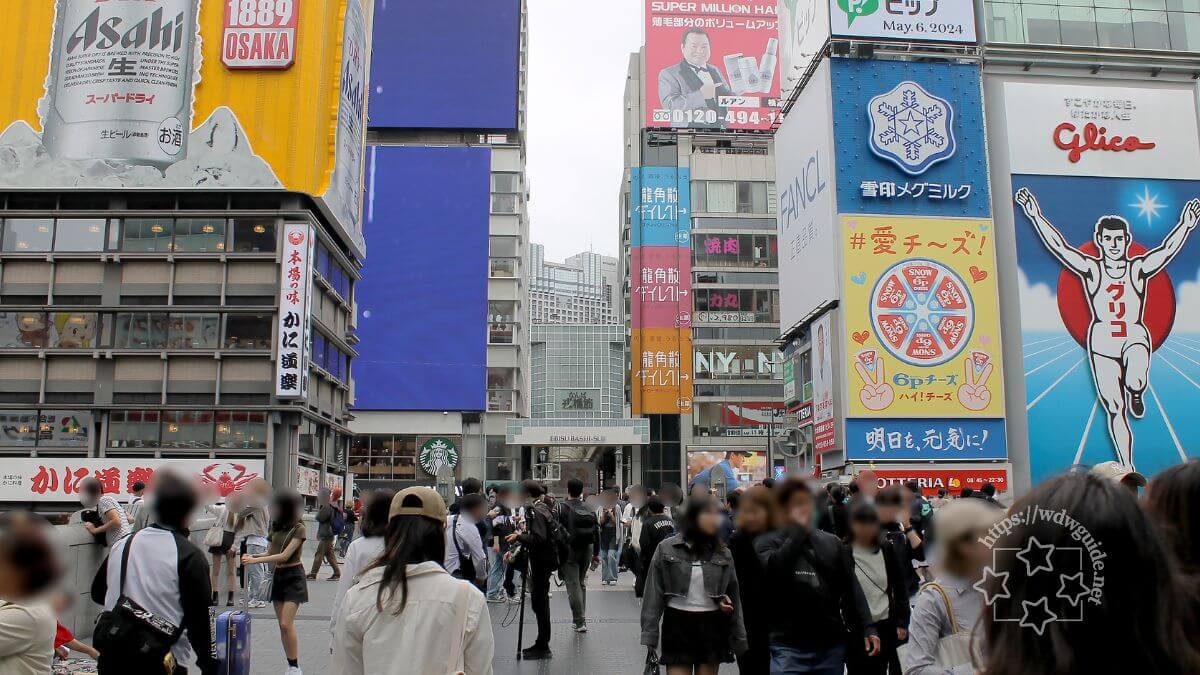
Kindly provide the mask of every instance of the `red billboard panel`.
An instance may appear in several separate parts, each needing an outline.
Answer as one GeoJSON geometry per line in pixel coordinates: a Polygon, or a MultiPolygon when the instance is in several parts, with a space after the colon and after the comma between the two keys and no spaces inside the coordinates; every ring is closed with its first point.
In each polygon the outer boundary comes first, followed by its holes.
{"type": "Polygon", "coordinates": [[[910,480],[916,480],[926,496],[936,495],[939,489],[944,488],[953,496],[958,496],[965,486],[978,491],[986,482],[994,485],[998,494],[1009,491],[1009,471],[1001,464],[1002,468],[951,468],[934,466],[909,469],[873,469],[876,475],[881,488],[894,484],[900,484],[910,480]]]}
{"type": "Polygon", "coordinates": [[[661,0],[648,0],[646,10],[645,103],[647,127],[731,130],[769,130],[779,119],[778,26],[776,0],[745,0],[715,3],[661,0]]]}

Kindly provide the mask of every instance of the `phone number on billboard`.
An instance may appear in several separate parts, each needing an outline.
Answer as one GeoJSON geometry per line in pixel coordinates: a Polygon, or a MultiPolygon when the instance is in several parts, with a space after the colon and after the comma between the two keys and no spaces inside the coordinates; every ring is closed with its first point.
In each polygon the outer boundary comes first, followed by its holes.
{"type": "Polygon", "coordinates": [[[747,125],[774,124],[781,118],[780,113],[774,109],[748,110],[730,110],[720,117],[716,111],[710,109],[674,110],[656,109],[653,114],[653,122],[669,123],[673,126],[680,126],[696,124],[715,125],[722,123],[726,125],[747,125]]]}

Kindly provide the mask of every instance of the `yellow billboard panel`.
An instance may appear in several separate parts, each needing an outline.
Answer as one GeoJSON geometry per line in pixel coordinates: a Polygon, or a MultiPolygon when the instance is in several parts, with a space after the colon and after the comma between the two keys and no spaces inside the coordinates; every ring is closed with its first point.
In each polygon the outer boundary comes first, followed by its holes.
{"type": "Polygon", "coordinates": [[[372,1],[366,0],[178,0],[45,0],[11,3],[0,30],[0,56],[8,65],[0,83],[0,189],[280,189],[310,194],[354,247],[363,250],[360,214],[372,1]]]}
{"type": "Polygon", "coordinates": [[[631,338],[631,368],[632,412],[635,416],[649,414],[690,414],[692,409],[692,387],[693,349],[690,329],[664,328],[654,329],[634,329],[631,338]]]}
{"type": "Polygon", "coordinates": [[[998,298],[993,229],[989,220],[855,215],[841,218],[842,242],[844,252],[846,345],[849,417],[936,418],[999,417],[1004,416],[1001,340],[998,316],[998,298]]]}

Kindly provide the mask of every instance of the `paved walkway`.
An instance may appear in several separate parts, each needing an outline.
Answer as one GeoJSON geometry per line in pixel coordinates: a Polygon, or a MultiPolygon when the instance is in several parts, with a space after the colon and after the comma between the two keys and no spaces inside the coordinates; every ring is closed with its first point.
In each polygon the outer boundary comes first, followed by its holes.
{"type": "MultiPolygon", "coordinates": [[[[632,591],[633,574],[622,573],[617,586],[601,586],[598,571],[588,575],[588,598],[589,632],[581,635],[574,632],[565,588],[554,586],[551,597],[553,659],[539,662],[518,662],[516,658],[519,608],[517,604],[489,604],[496,647],[493,664],[498,675],[529,674],[639,674],[644,664],[645,650],[639,644],[639,604],[632,591]]],[[[329,641],[330,610],[336,583],[323,580],[331,574],[326,567],[319,581],[309,583],[310,602],[302,606],[296,620],[300,641],[300,664],[305,675],[334,675],[330,668],[329,641]]],[[[274,616],[270,610],[254,610],[252,614],[253,675],[281,675],[286,669],[274,616]]],[[[526,600],[524,646],[531,644],[536,633],[535,619],[526,600]]],[[[736,673],[736,666],[726,666],[721,673],[736,673]]],[[[311,561],[312,549],[306,546],[306,564],[311,561]]]]}

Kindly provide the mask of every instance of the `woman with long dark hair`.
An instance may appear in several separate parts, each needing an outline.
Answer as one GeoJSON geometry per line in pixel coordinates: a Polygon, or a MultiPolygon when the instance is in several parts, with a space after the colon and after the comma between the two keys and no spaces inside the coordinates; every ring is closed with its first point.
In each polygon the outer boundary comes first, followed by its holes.
{"type": "Polygon", "coordinates": [[[1005,523],[1008,533],[995,537],[991,550],[1017,549],[1030,564],[1015,557],[996,556],[997,570],[988,576],[987,597],[992,599],[992,610],[982,613],[985,653],[980,669],[991,675],[1069,675],[1091,673],[1139,673],[1145,675],[1200,673],[1200,640],[1177,564],[1159,529],[1140,508],[1132,492],[1109,480],[1086,474],[1068,474],[1045,482],[1014,504],[1005,523]]]}
{"type": "Polygon", "coordinates": [[[295,490],[280,490],[275,496],[272,506],[272,520],[269,536],[269,549],[266,555],[242,555],[242,565],[265,564],[274,565],[270,595],[279,627],[281,640],[288,666],[287,675],[300,675],[297,634],[295,627],[295,619],[299,606],[309,600],[301,552],[307,533],[302,520],[300,495],[295,490]]]}
{"type": "Polygon", "coordinates": [[[334,622],[334,671],[346,675],[399,675],[409,673],[455,672],[491,675],[494,647],[490,619],[483,594],[469,582],[452,578],[441,565],[445,555],[447,509],[441,497],[431,488],[415,487],[398,492],[391,501],[383,553],[371,568],[360,575],[358,584],[348,590],[334,622]]]}
{"type": "Polygon", "coordinates": [[[1160,472],[1148,485],[1144,503],[1151,516],[1156,520],[1173,549],[1181,571],[1195,591],[1200,590],[1200,460],[1193,459],[1187,462],[1175,465],[1160,472]]]}
{"type": "Polygon", "coordinates": [[[747,637],[743,619],[738,581],[731,552],[718,538],[722,517],[719,502],[706,494],[690,498],[681,519],[682,533],[665,540],[655,549],[648,574],[641,615],[641,643],[649,648],[648,659],[657,659],[661,624],[662,647],[660,663],[665,666],[668,675],[715,675],[721,662],[733,662],[735,654],[742,654],[747,648],[747,637]]]}
{"type": "Polygon", "coordinates": [[[870,655],[853,648],[847,650],[847,670],[850,675],[886,675],[890,671],[897,674],[901,672],[897,654],[898,642],[906,638],[909,618],[909,597],[900,558],[893,547],[887,545],[881,527],[879,514],[873,504],[863,501],[850,506],[847,545],[851,551],[856,577],[863,592],[869,614],[866,618],[868,624],[874,627],[880,639],[880,650],[870,655]]]}
{"type": "Polygon", "coordinates": [[[362,509],[361,524],[362,536],[352,541],[348,548],[342,565],[343,575],[335,592],[331,614],[331,629],[334,624],[346,592],[357,583],[361,573],[373,566],[383,553],[391,503],[395,493],[391,490],[379,489],[368,494],[362,509]]]}
{"type": "Polygon", "coordinates": [[[767,617],[772,590],[765,583],[765,574],[754,547],[755,540],[760,536],[773,530],[778,526],[777,505],[770,489],[761,485],[755,485],[740,495],[735,520],[735,530],[728,543],[737,576],[748,645],[747,650],[736,658],[740,674],[768,674],[770,662],[767,617]]]}

